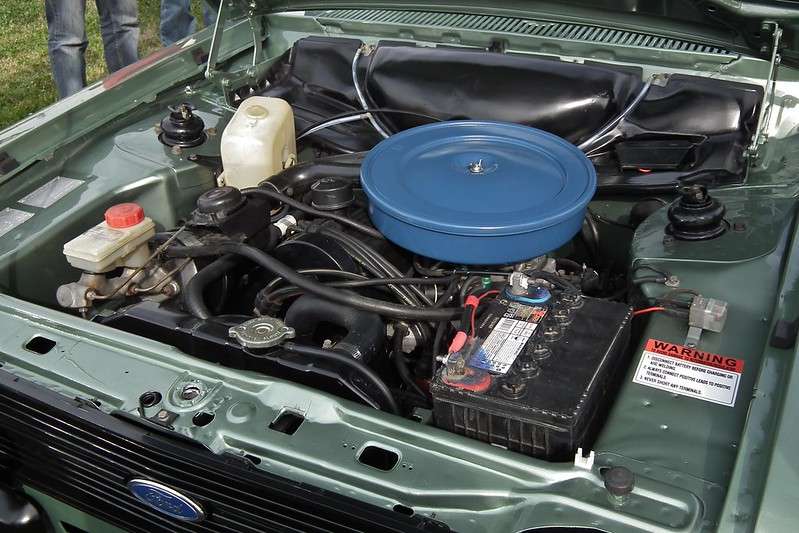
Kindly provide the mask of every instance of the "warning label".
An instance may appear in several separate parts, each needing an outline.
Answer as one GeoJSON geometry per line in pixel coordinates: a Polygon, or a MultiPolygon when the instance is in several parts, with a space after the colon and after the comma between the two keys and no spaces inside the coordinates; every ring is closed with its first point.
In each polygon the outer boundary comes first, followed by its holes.
{"type": "Polygon", "coordinates": [[[739,359],[701,351],[684,346],[651,339],[647,342],[633,380],[636,383],[678,394],[728,406],[734,406],[744,362],[739,359]]]}
{"type": "Polygon", "coordinates": [[[529,306],[514,302],[510,304],[489,335],[484,340],[480,349],[469,362],[470,366],[484,369],[499,374],[507,373],[524,347],[535,332],[539,324],[547,312],[547,307],[529,306]]]}

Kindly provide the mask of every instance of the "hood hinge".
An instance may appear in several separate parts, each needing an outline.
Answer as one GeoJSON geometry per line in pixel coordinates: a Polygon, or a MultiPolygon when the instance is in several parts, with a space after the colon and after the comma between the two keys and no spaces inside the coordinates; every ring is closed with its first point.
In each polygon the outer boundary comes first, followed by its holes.
{"type": "Polygon", "coordinates": [[[205,78],[221,88],[228,105],[233,106],[234,92],[237,89],[246,85],[255,85],[263,76],[268,68],[268,63],[264,62],[262,42],[266,36],[265,18],[256,15],[257,3],[245,0],[225,0],[220,2],[205,70],[205,78]],[[252,62],[248,67],[234,72],[226,72],[216,69],[226,23],[237,2],[239,3],[247,16],[252,36],[253,45],[252,62]]]}

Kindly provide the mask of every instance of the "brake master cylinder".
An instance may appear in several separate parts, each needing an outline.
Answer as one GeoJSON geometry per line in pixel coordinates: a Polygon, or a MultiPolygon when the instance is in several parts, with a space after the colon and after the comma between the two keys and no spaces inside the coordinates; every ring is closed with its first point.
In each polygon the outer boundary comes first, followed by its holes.
{"type": "Polygon", "coordinates": [[[149,254],[146,243],[155,234],[155,226],[152,220],[145,216],[143,209],[135,203],[122,203],[109,208],[105,213],[105,220],[65,244],[64,253],[68,262],[76,268],[93,273],[105,273],[120,267],[142,267],[149,254]]]}
{"type": "Polygon", "coordinates": [[[133,293],[150,293],[165,294],[178,291],[177,285],[171,283],[171,277],[158,265],[148,266],[151,253],[147,242],[155,235],[155,224],[137,203],[121,203],[113,206],[106,211],[104,220],[65,244],[63,251],[68,262],[74,267],[83,271],[79,281],[60,286],[57,292],[58,303],[65,308],[84,309],[91,307],[93,300],[100,299],[120,298],[133,293]],[[119,277],[109,278],[107,274],[120,268],[124,269],[119,277]]]}

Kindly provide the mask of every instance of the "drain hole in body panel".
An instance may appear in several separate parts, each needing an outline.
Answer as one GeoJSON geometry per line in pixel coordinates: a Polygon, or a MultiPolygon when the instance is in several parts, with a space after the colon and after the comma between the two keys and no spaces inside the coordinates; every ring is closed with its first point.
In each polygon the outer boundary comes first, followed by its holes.
{"type": "Polygon", "coordinates": [[[35,336],[27,342],[24,346],[26,350],[39,354],[43,355],[48,353],[56,346],[56,342],[52,340],[45,337],[35,336]]]}
{"type": "Polygon", "coordinates": [[[369,445],[362,449],[358,456],[358,461],[361,463],[383,471],[389,471],[395,467],[398,463],[400,458],[399,454],[395,451],[382,448],[373,445],[369,445]]]}
{"type": "Polygon", "coordinates": [[[412,508],[404,505],[399,504],[395,504],[393,508],[394,511],[408,516],[413,516],[415,512],[412,508]]]}
{"type": "Polygon", "coordinates": [[[304,421],[304,417],[301,415],[291,411],[282,411],[269,425],[270,429],[289,435],[293,435],[304,421]]]}
{"type": "Polygon", "coordinates": [[[195,415],[192,419],[193,424],[196,426],[202,427],[207,425],[211,423],[216,416],[212,413],[206,412],[200,412],[195,415]]]}

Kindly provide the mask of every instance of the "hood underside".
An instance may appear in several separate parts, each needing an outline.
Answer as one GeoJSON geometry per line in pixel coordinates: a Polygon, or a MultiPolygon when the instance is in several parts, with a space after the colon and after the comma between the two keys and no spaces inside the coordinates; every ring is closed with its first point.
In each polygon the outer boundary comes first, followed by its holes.
{"type": "MultiPolygon", "coordinates": [[[[665,0],[660,2],[609,0],[570,0],[563,2],[552,2],[529,0],[515,0],[498,4],[479,0],[441,1],[421,3],[413,0],[371,1],[310,0],[255,0],[230,11],[231,16],[298,10],[385,9],[479,13],[483,14],[529,18],[539,21],[593,23],[615,29],[635,30],[666,37],[697,40],[709,45],[721,46],[737,52],[768,59],[771,51],[774,26],[779,25],[783,30],[784,62],[791,63],[794,55],[791,51],[799,49],[799,43],[795,42],[795,27],[799,22],[799,4],[779,0],[768,2],[721,0],[665,0]]],[[[207,0],[212,4],[218,4],[217,0],[207,0]]]]}

